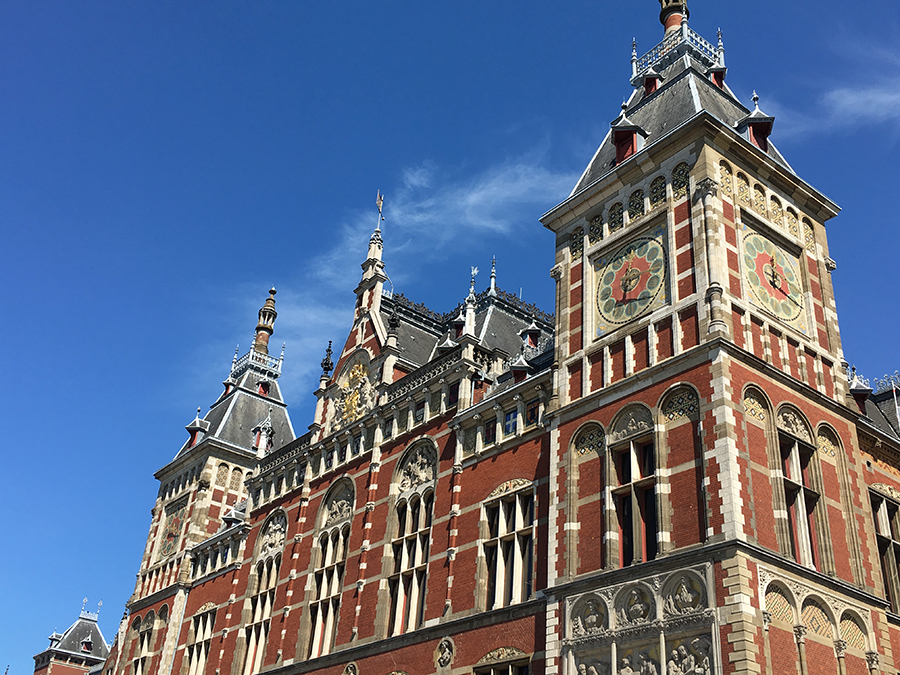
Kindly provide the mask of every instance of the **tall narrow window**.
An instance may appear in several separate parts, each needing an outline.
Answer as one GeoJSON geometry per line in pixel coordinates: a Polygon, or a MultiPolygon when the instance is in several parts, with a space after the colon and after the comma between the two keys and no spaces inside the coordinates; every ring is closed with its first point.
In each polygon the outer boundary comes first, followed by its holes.
{"type": "Polygon", "coordinates": [[[872,491],[870,495],[872,510],[874,518],[886,598],[890,601],[892,610],[896,613],[900,612],[900,554],[900,504],[882,494],[872,491]]]}
{"type": "Polygon", "coordinates": [[[655,444],[649,436],[611,447],[610,458],[613,464],[611,475],[613,479],[612,492],[618,521],[620,564],[626,566],[655,559],[658,552],[658,532],[656,486],[657,481],[655,444]]]}
{"type": "Polygon", "coordinates": [[[269,634],[279,575],[282,551],[286,537],[287,519],[282,511],[274,514],[264,526],[258,539],[255,570],[255,577],[252,581],[254,592],[244,609],[246,619],[244,633],[246,649],[244,660],[243,675],[250,675],[259,672],[263,665],[269,634]]]}
{"type": "Polygon", "coordinates": [[[396,534],[392,539],[393,569],[388,581],[391,600],[389,623],[391,635],[398,635],[420,627],[424,619],[425,598],[436,471],[436,453],[430,443],[421,443],[409,452],[402,465],[398,477],[399,494],[395,509],[396,534]]]}
{"type": "Polygon", "coordinates": [[[479,667],[474,670],[474,675],[529,675],[530,671],[527,663],[497,664],[490,666],[479,667]]]}
{"type": "Polygon", "coordinates": [[[138,642],[132,669],[132,675],[146,675],[149,669],[152,646],[153,628],[155,620],[155,614],[151,611],[144,619],[139,629],[138,642]]]}
{"type": "Polygon", "coordinates": [[[350,523],[353,511],[354,491],[352,482],[344,480],[334,486],[323,503],[318,540],[316,569],[314,574],[310,613],[311,628],[308,655],[313,658],[330,653],[334,645],[338,622],[343,582],[349,545],[350,523]]]}
{"type": "Polygon", "coordinates": [[[190,642],[187,649],[189,667],[188,668],[188,675],[203,675],[207,664],[216,615],[216,609],[212,608],[196,615],[192,620],[190,642]]]}
{"type": "Polygon", "coordinates": [[[789,408],[779,409],[776,419],[778,434],[778,457],[781,474],[781,488],[787,513],[787,552],[799,563],[812,568],[823,570],[820,558],[821,548],[819,539],[823,517],[820,493],[821,478],[811,434],[799,411],[789,408]]]}
{"type": "Polygon", "coordinates": [[[483,548],[487,572],[486,609],[508,606],[529,599],[533,591],[534,567],[534,516],[535,504],[533,487],[529,484],[526,489],[510,494],[506,494],[485,504],[484,515],[487,537],[483,544],[483,548]]]}

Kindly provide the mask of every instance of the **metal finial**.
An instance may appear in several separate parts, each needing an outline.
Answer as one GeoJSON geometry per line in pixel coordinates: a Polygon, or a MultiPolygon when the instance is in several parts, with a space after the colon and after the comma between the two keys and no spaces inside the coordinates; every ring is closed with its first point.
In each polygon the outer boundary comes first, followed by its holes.
{"type": "Polygon", "coordinates": [[[475,279],[479,271],[478,268],[473,266],[472,268],[471,266],[471,278],[470,287],[473,291],[474,289],[475,283],[475,279]]]}
{"type": "Polygon", "coordinates": [[[718,47],[721,49],[723,46],[723,34],[721,28],[718,28],[717,32],[718,42],[718,47]]]}
{"type": "Polygon", "coordinates": [[[636,38],[633,38],[632,45],[632,59],[637,59],[637,45],[636,38]]]}
{"type": "Polygon", "coordinates": [[[201,408],[202,407],[198,406],[197,411],[197,415],[198,419],[201,412],[201,408]]]}
{"type": "Polygon", "coordinates": [[[492,267],[491,274],[492,276],[496,276],[496,258],[494,255],[492,258],[492,267]]]}
{"type": "Polygon", "coordinates": [[[753,92],[752,100],[757,110],[759,109],[759,102],[760,98],[755,89],[753,92]]]}
{"type": "Polygon", "coordinates": [[[88,598],[86,597],[85,596],[83,600],[82,611],[84,611],[85,610],[86,602],[87,604],[88,598]]]}
{"type": "Polygon", "coordinates": [[[332,357],[333,352],[332,349],[332,341],[329,341],[328,346],[326,350],[326,355],[321,364],[323,374],[327,375],[333,370],[334,366],[331,356],[332,357]]]}
{"type": "Polygon", "coordinates": [[[283,359],[285,351],[286,344],[287,343],[283,342],[281,351],[281,355],[280,358],[283,359]]]}
{"type": "Polygon", "coordinates": [[[378,210],[379,216],[379,228],[380,226],[380,222],[384,221],[383,210],[383,203],[384,201],[383,196],[378,189],[376,199],[376,205],[378,210]]]}

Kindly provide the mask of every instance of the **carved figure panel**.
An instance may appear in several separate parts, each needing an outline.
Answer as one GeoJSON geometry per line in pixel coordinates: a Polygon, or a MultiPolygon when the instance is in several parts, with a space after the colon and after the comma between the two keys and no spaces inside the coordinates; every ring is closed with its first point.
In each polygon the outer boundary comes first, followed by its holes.
{"type": "Polygon", "coordinates": [[[571,621],[572,635],[577,636],[596,634],[609,629],[609,619],[606,604],[602,599],[594,595],[589,595],[580,599],[574,606],[571,621]]]}
{"type": "Polygon", "coordinates": [[[617,622],[620,626],[644,623],[652,620],[655,616],[655,606],[652,596],[641,586],[632,586],[621,591],[617,600],[616,607],[617,622]]]}
{"type": "Polygon", "coordinates": [[[653,430],[654,426],[650,413],[647,409],[640,406],[635,406],[619,417],[609,435],[610,442],[614,443],[629,437],[645,433],[653,430]]]}
{"type": "Polygon", "coordinates": [[[354,494],[352,484],[343,480],[339,487],[332,492],[327,499],[324,508],[324,517],[323,526],[328,527],[336,523],[349,519],[352,515],[353,510],[354,494]]]}
{"type": "Polygon", "coordinates": [[[799,412],[791,408],[786,407],[778,411],[776,422],[777,427],[783,431],[804,441],[811,443],[812,441],[808,427],[799,412]]]}
{"type": "Polygon", "coordinates": [[[399,487],[401,492],[405,492],[434,481],[436,476],[436,454],[432,446],[428,443],[421,443],[412,451],[406,457],[399,473],[399,487]]]}
{"type": "Polygon", "coordinates": [[[514,647],[500,647],[489,652],[479,659],[477,663],[480,664],[514,660],[519,659],[526,656],[526,653],[514,647]]]}
{"type": "Polygon", "coordinates": [[[513,479],[502,484],[493,490],[488,497],[489,499],[509,493],[514,492],[526,487],[533,485],[532,481],[525,479],[513,479]]]}
{"type": "Polygon", "coordinates": [[[453,642],[449,637],[445,637],[440,642],[436,651],[436,664],[439,669],[446,669],[452,664],[455,652],[455,647],[453,642]]]}
{"type": "Polygon", "coordinates": [[[705,610],[707,603],[705,584],[699,578],[692,574],[685,573],[675,575],[668,583],[664,593],[664,607],[666,615],[680,615],[689,614],[705,610]]]}
{"type": "Polygon", "coordinates": [[[713,661],[711,653],[712,641],[705,635],[667,642],[666,675],[710,675],[714,674],[713,661]]]}
{"type": "Polygon", "coordinates": [[[279,511],[271,518],[265,526],[260,538],[259,557],[263,558],[281,551],[285,542],[287,525],[287,520],[285,514],[279,511]]]}

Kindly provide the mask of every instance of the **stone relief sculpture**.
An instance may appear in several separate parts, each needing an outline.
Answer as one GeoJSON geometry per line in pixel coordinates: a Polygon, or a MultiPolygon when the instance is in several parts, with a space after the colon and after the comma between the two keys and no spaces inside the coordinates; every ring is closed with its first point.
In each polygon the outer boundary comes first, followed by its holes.
{"type": "Polygon", "coordinates": [[[478,664],[489,663],[497,661],[506,661],[520,658],[526,656],[525,652],[513,647],[502,647],[493,650],[484,655],[478,662],[478,664]]]}
{"type": "Polygon", "coordinates": [[[353,490],[351,485],[345,482],[341,487],[333,492],[329,498],[325,506],[325,512],[324,527],[328,527],[334,523],[349,519],[352,515],[353,505],[353,490]]]}
{"type": "Polygon", "coordinates": [[[651,613],[653,606],[652,600],[644,590],[638,587],[633,587],[627,594],[619,606],[617,612],[617,617],[620,625],[636,624],[645,622],[652,618],[651,613]]]}
{"type": "Polygon", "coordinates": [[[266,525],[260,537],[261,542],[259,550],[259,557],[265,557],[281,550],[285,542],[287,521],[285,514],[279,511],[269,521],[266,525]]]}
{"type": "Polygon", "coordinates": [[[654,428],[653,422],[649,411],[642,407],[633,407],[618,420],[609,435],[610,442],[617,442],[631,436],[650,431],[654,428]]]}
{"type": "Polygon", "coordinates": [[[576,674],[581,675],[606,675],[612,672],[623,675],[714,675],[715,659],[712,650],[712,636],[716,623],[716,613],[708,607],[708,580],[711,570],[708,564],[663,574],[653,575],[636,583],[624,583],[596,589],[567,600],[568,632],[562,643],[572,651],[576,674]],[[660,634],[665,636],[664,645],[659,642],[660,634]],[[613,653],[617,654],[614,665],[611,660],[613,653]]]}
{"type": "Polygon", "coordinates": [[[447,668],[452,662],[454,654],[454,643],[448,638],[443,638],[438,645],[438,650],[437,664],[439,668],[447,668]]]}
{"type": "Polygon", "coordinates": [[[595,633],[608,629],[608,622],[606,606],[601,600],[590,595],[580,606],[576,606],[573,618],[573,633],[576,635],[583,635],[595,633]]]}
{"type": "Polygon", "coordinates": [[[356,663],[352,662],[347,664],[343,671],[342,675],[359,675],[358,667],[357,667],[356,663]]]}
{"type": "Polygon", "coordinates": [[[796,437],[811,443],[811,437],[807,426],[800,415],[794,410],[790,408],[784,408],[777,413],[776,424],[778,428],[796,437]]]}
{"type": "Polygon", "coordinates": [[[435,475],[436,454],[430,444],[424,443],[416,447],[414,451],[409,454],[400,472],[399,487],[402,493],[412,490],[423,484],[433,482],[435,475]]]}
{"type": "Polygon", "coordinates": [[[665,609],[668,614],[685,614],[695,612],[703,609],[704,594],[702,586],[687,575],[682,575],[678,580],[675,586],[667,595],[665,602],[665,609]]]}

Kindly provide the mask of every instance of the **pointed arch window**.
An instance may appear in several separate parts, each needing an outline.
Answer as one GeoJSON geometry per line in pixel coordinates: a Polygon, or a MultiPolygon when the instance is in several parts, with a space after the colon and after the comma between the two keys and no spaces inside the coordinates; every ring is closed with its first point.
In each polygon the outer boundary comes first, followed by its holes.
{"type": "Polygon", "coordinates": [[[487,576],[485,609],[491,609],[507,606],[530,599],[533,591],[534,573],[534,543],[535,497],[532,481],[522,479],[508,482],[493,492],[484,505],[483,522],[485,538],[482,545],[487,576]]]}
{"type": "Polygon", "coordinates": [[[287,526],[287,518],[283,512],[277,511],[264,525],[258,541],[257,561],[254,568],[254,578],[250,581],[254,592],[245,606],[246,618],[244,634],[246,648],[242,673],[248,675],[259,672],[262,667],[269,636],[281,561],[287,526]]]}
{"type": "Polygon", "coordinates": [[[316,553],[317,559],[313,582],[313,595],[310,607],[311,628],[308,655],[313,658],[327,654],[333,649],[337,629],[344,576],[349,545],[350,527],[353,512],[354,490],[351,481],[341,481],[331,491],[323,503],[320,519],[320,529],[316,553]]]}
{"type": "Polygon", "coordinates": [[[216,617],[216,608],[204,605],[199,613],[194,616],[191,625],[190,643],[187,650],[188,656],[188,675],[204,675],[207,664],[216,617]]]}
{"type": "Polygon", "coordinates": [[[395,535],[392,539],[393,568],[388,580],[390,599],[389,631],[391,635],[398,635],[418,628],[423,624],[434,495],[434,488],[437,472],[437,456],[431,442],[422,442],[410,450],[404,459],[396,479],[399,493],[394,510],[394,527],[395,535]]]}
{"type": "Polygon", "coordinates": [[[808,428],[800,413],[791,408],[781,408],[776,418],[779,457],[781,473],[780,486],[787,512],[789,554],[799,563],[812,568],[821,569],[820,546],[822,542],[824,516],[821,495],[821,478],[815,446],[808,428]]]}
{"type": "Polygon", "coordinates": [[[149,671],[151,657],[153,636],[153,629],[155,621],[155,614],[151,611],[145,616],[144,620],[140,623],[137,648],[133,662],[132,675],[146,675],[149,671]]]}
{"type": "Polygon", "coordinates": [[[658,553],[658,542],[659,532],[657,506],[657,488],[658,476],[654,425],[649,411],[641,407],[634,407],[620,416],[609,435],[609,451],[607,455],[607,473],[618,532],[619,564],[623,567],[655,559],[658,553]]]}

